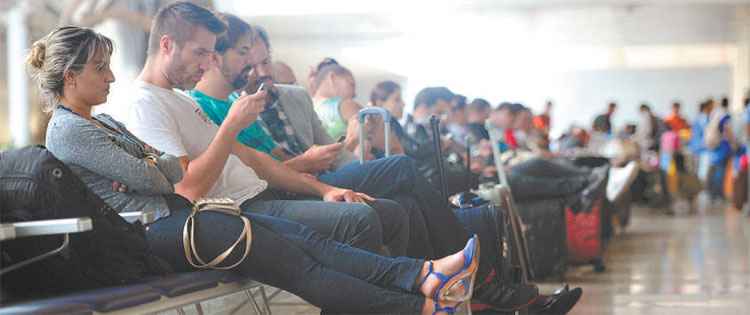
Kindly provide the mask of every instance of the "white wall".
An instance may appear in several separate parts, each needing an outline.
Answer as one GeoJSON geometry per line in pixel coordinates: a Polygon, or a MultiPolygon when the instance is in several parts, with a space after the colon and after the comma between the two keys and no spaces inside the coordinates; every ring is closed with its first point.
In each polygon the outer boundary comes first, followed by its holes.
{"type": "MultiPolygon", "coordinates": [[[[730,67],[718,67],[691,69],[637,70],[617,70],[587,71],[563,75],[565,89],[569,90],[572,97],[558,99],[558,106],[555,110],[556,121],[574,122],[588,127],[595,116],[605,111],[608,100],[616,100],[620,106],[614,117],[615,127],[619,128],[630,122],[636,123],[638,106],[643,102],[648,103],[657,114],[663,116],[669,113],[672,101],[679,100],[683,105],[683,113],[692,119],[697,111],[698,103],[709,96],[718,97],[728,95],[730,86],[730,67]]],[[[566,127],[557,125],[555,129],[566,127]]]]}
{"type": "Polygon", "coordinates": [[[333,56],[353,70],[357,78],[359,100],[365,103],[371,88],[380,80],[390,79],[405,83],[407,105],[422,86],[443,85],[470,97],[483,97],[495,104],[505,100],[524,102],[534,108],[540,108],[544,100],[551,98],[557,102],[555,124],[557,130],[575,122],[588,125],[591,118],[602,110],[608,100],[617,100],[622,106],[615,121],[618,125],[634,119],[637,106],[642,100],[653,104],[658,112],[664,112],[673,99],[684,100],[686,112],[691,114],[697,101],[709,96],[720,97],[731,93],[731,65],[736,48],[736,35],[733,26],[736,7],[730,5],[541,6],[504,8],[486,4],[487,8],[461,9],[424,16],[408,13],[299,16],[249,17],[250,21],[266,26],[271,34],[275,58],[289,62],[303,82],[310,67],[325,56],[333,56]]]}

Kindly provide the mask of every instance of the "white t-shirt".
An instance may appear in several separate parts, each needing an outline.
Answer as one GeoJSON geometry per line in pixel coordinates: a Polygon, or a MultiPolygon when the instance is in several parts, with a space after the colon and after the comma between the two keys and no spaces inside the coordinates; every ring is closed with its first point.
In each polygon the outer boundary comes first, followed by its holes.
{"type": "MultiPolygon", "coordinates": [[[[137,79],[134,84],[134,90],[130,92],[124,110],[108,111],[111,116],[125,124],[128,130],[145,142],[159,150],[179,157],[186,156],[192,160],[207,150],[218,131],[218,127],[205,115],[197,104],[188,96],[180,92],[165,89],[137,79]]],[[[238,205],[264,191],[268,186],[267,182],[259,178],[253,169],[247,166],[235,155],[230,155],[221,174],[212,188],[205,197],[211,198],[228,197],[233,199],[238,205]]]]}

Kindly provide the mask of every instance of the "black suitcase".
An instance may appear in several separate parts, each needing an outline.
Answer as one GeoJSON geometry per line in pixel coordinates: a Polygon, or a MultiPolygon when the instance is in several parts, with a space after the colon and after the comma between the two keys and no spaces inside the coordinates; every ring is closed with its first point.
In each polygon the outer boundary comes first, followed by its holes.
{"type": "Polygon", "coordinates": [[[562,280],[567,268],[567,255],[565,212],[565,200],[560,198],[547,199],[521,202],[517,204],[519,214],[526,228],[525,233],[528,248],[531,256],[530,263],[534,280],[550,279],[555,280],[562,280]]]}

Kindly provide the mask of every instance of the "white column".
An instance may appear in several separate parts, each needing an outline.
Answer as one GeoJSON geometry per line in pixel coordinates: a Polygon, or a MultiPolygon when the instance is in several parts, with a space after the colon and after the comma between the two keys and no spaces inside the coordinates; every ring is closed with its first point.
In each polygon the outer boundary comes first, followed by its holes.
{"type": "Polygon", "coordinates": [[[6,13],[7,29],[7,66],[8,70],[7,77],[8,82],[9,126],[12,142],[15,147],[25,146],[31,143],[30,111],[28,81],[25,66],[25,55],[28,51],[28,27],[26,21],[26,6],[23,2],[11,9],[6,13]]]}
{"type": "Polygon", "coordinates": [[[735,27],[737,38],[736,52],[735,61],[733,65],[732,96],[733,108],[736,110],[741,108],[741,103],[746,93],[750,87],[750,5],[737,6],[736,14],[735,27]]]}

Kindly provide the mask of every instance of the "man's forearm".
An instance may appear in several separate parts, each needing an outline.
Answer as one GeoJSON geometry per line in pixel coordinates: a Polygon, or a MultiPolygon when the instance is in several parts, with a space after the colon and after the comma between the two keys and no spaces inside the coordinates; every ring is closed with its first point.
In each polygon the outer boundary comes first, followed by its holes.
{"type": "Polygon", "coordinates": [[[294,157],[283,162],[285,165],[295,171],[302,173],[310,173],[309,163],[308,163],[306,158],[302,155],[297,155],[299,156],[294,157]]]}
{"type": "Polygon", "coordinates": [[[225,127],[219,129],[208,149],[195,159],[188,162],[185,168],[183,178],[175,187],[177,193],[191,200],[197,200],[204,196],[214,185],[223,171],[229,155],[232,151],[232,146],[235,141],[236,133],[225,127]]]}
{"type": "Polygon", "coordinates": [[[274,187],[287,191],[302,194],[318,196],[322,196],[332,189],[333,187],[320,182],[312,178],[307,177],[296,171],[284,164],[274,160],[269,156],[253,149],[244,147],[235,152],[245,164],[253,169],[259,176],[267,181],[274,187]]]}

